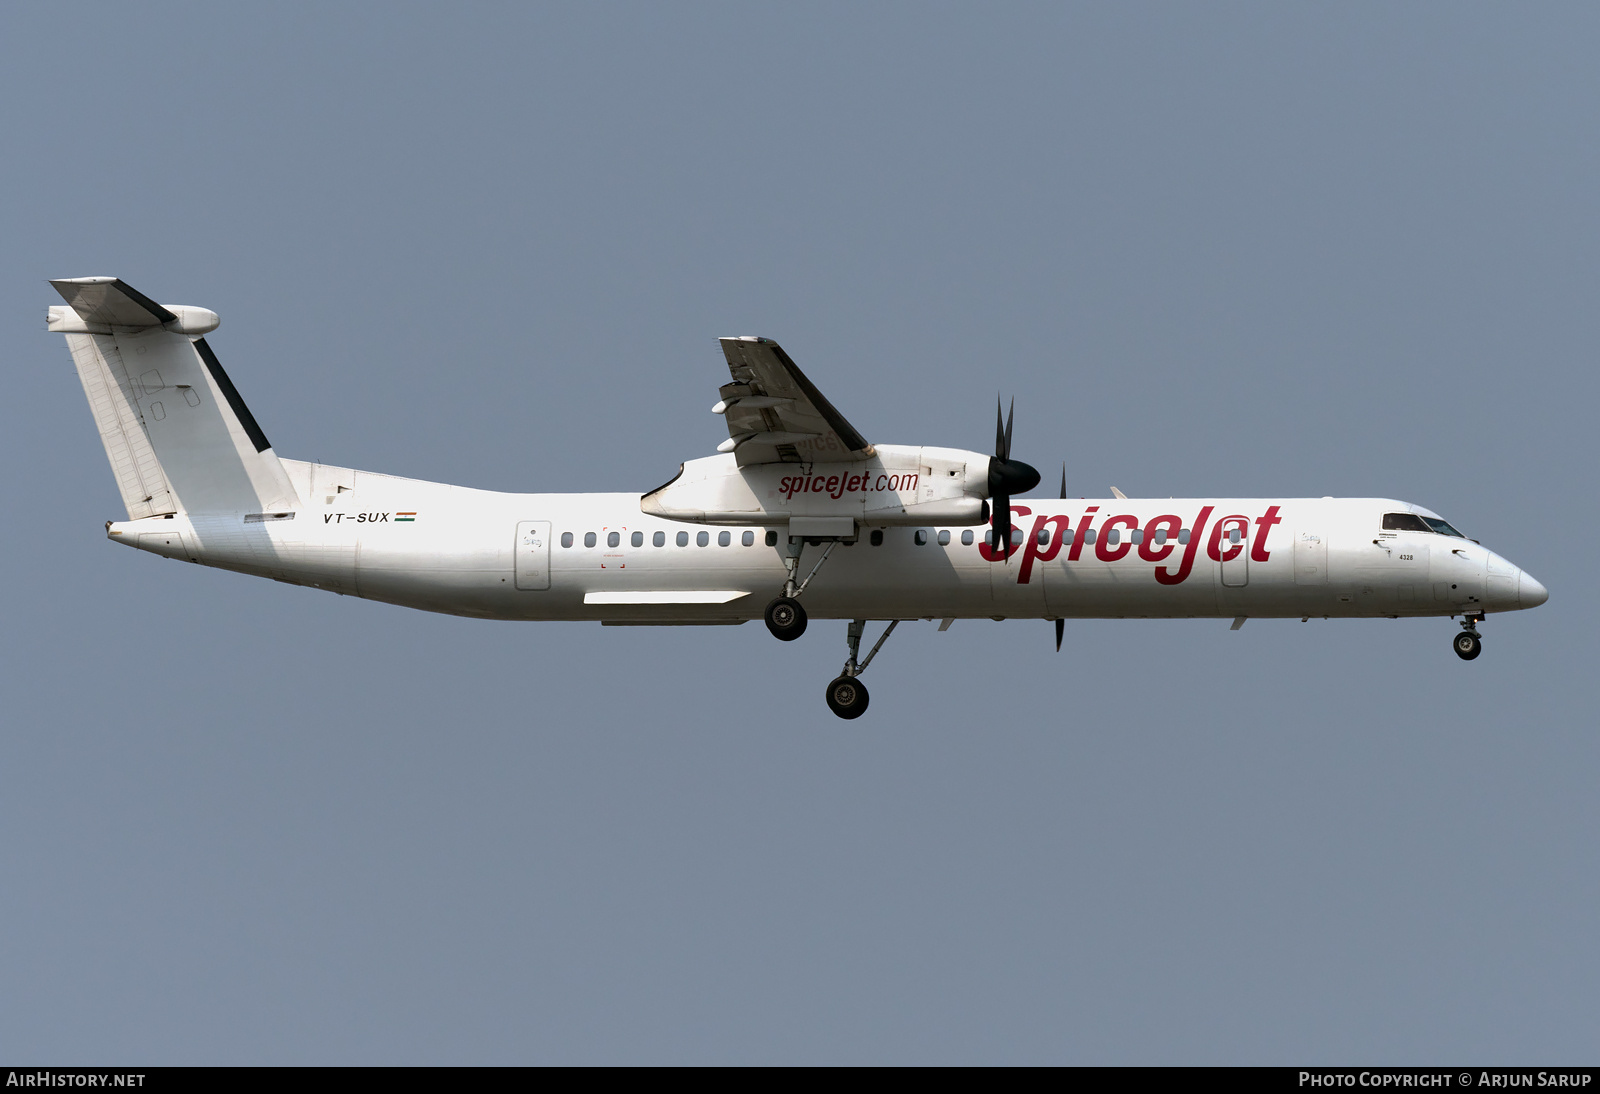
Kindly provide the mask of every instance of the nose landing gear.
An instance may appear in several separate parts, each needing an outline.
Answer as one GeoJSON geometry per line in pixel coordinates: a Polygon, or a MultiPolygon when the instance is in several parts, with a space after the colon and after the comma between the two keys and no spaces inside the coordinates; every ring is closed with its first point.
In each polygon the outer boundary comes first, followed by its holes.
{"type": "Polygon", "coordinates": [[[1484,619],[1483,613],[1468,614],[1462,621],[1463,630],[1453,638],[1453,647],[1458,657],[1467,661],[1477,658],[1481,652],[1481,637],[1476,629],[1476,624],[1484,619]]]}
{"type": "Polygon", "coordinates": [[[869,694],[859,678],[898,624],[898,620],[890,621],[886,629],[872,648],[864,661],[858,661],[859,646],[867,620],[851,620],[847,634],[849,657],[840,675],[827,686],[826,701],[831,711],[839,717],[848,720],[857,718],[867,710],[869,694]]]}
{"type": "Polygon", "coordinates": [[[826,700],[831,711],[839,717],[848,720],[858,717],[866,711],[869,700],[869,695],[864,685],[857,679],[841,676],[828,685],[826,700]]]}

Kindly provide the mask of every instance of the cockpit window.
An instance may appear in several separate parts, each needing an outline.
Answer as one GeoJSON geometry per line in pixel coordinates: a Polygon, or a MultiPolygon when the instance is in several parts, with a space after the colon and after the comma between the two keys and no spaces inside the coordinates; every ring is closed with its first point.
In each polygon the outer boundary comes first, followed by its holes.
{"type": "Polygon", "coordinates": [[[1419,516],[1409,513],[1386,513],[1383,517],[1382,528],[1386,531],[1398,531],[1429,532],[1433,531],[1419,516]]]}
{"type": "Polygon", "coordinates": [[[1383,518],[1382,526],[1385,531],[1397,531],[1430,532],[1458,538],[1467,538],[1442,519],[1421,516],[1409,513],[1386,513],[1383,518]]]}

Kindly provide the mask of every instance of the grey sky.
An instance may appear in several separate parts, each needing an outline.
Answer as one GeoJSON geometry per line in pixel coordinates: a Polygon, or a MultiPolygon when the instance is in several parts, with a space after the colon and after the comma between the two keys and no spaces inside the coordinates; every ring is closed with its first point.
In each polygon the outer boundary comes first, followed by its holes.
{"type": "Polygon", "coordinates": [[[304,6],[10,5],[0,17],[4,348],[10,382],[0,439],[9,475],[0,800],[0,1058],[32,1062],[1594,1062],[1600,993],[1593,449],[1600,16],[1591,5],[1107,5],[1085,6],[304,6]],[[645,490],[717,444],[718,335],[775,336],[870,440],[986,447],[996,392],[1018,398],[1016,454],[1083,495],[1391,495],[1430,506],[1550,587],[1546,607],[1487,621],[1482,659],[1458,662],[1448,621],[1070,623],[1060,656],[1045,622],[904,625],[873,665],[867,718],[839,723],[821,699],[844,656],[843,623],[821,623],[788,648],[757,626],[681,631],[468,622],[335,597],[118,550],[100,532],[122,510],[62,339],[43,332],[47,277],[117,274],[155,298],[219,311],[213,345],[281,454],[470,485],[525,490],[645,490]]]}

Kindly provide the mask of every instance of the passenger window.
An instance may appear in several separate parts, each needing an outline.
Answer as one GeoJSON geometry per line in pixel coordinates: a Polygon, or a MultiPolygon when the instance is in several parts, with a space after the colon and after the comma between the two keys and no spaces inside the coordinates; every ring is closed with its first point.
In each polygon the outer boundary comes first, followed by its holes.
{"type": "Polygon", "coordinates": [[[560,543],[563,548],[568,548],[572,547],[574,539],[572,532],[563,532],[560,538],[560,543]]]}
{"type": "Polygon", "coordinates": [[[1165,528],[1154,531],[1154,542],[1159,545],[1165,544],[1167,539],[1167,532],[1165,528]]]}
{"type": "Polygon", "coordinates": [[[777,532],[773,530],[768,530],[765,534],[765,545],[769,547],[775,547],[777,544],[777,532]]]}
{"type": "Polygon", "coordinates": [[[614,548],[620,545],[620,533],[613,531],[608,534],[607,539],[607,547],[614,548]]]}
{"type": "Polygon", "coordinates": [[[754,531],[747,530],[742,533],[741,541],[743,546],[748,547],[754,545],[754,531]]]}
{"type": "Polygon", "coordinates": [[[927,533],[925,529],[917,529],[914,534],[914,543],[917,545],[925,545],[927,541],[927,533]]]}
{"type": "Polygon", "coordinates": [[[1107,530],[1106,542],[1110,544],[1115,545],[1120,543],[1120,535],[1121,529],[1118,527],[1113,527],[1107,530]]]}
{"type": "Polygon", "coordinates": [[[1178,535],[1178,540],[1180,544],[1187,545],[1190,540],[1190,530],[1186,528],[1181,528],[1178,535]]]}
{"type": "Polygon", "coordinates": [[[631,545],[634,547],[642,547],[644,539],[642,531],[634,531],[631,537],[631,545]]]}
{"type": "Polygon", "coordinates": [[[685,531],[678,531],[676,538],[676,542],[677,546],[682,547],[687,546],[689,541],[688,533],[685,531]]]}
{"type": "Polygon", "coordinates": [[[938,543],[942,546],[948,546],[951,540],[951,533],[947,530],[940,530],[938,533],[938,543]]]}
{"type": "Polygon", "coordinates": [[[587,548],[593,548],[596,544],[597,538],[595,532],[587,532],[584,536],[584,546],[587,548]]]}
{"type": "Polygon", "coordinates": [[[1043,546],[1047,546],[1050,541],[1050,533],[1048,528],[1040,528],[1036,536],[1038,545],[1043,546]]]}
{"type": "Polygon", "coordinates": [[[884,539],[884,532],[880,529],[876,529],[871,532],[869,539],[872,546],[881,546],[884,539]]]}
{"type": "Polygon", "coordinates": [[[718,545],[724,547],[729,546],[731,542],[731,533],[725,530],[718,533],[718,545]]]}
{"type": "Polygon", "coordinates": [[[1403,531],[1426,532],[1432,531],[1422,518],[1414,514],[1408,513],[1388,513],[1383,516],[1382,526],[1385,531],[1403,531]]]}
{"type": "Polygon", "coordinates": [[[1135,528],[1130,531],[1130,539],[1133,544],[1142,544],[1143,540],[1143,530],[1135,528]]]}
{"type": "Polygon", "coordinates": [[[665,545],[665,533],[661,531],[656,531],[653,535],[652,542],[655,547],[661,547],[665,545]]]}
{"type": "MultiPolygon", "coordinates": [[[[1093,527],[1086,530],[1084,537],[1084,542],[1088,544],[1094,544],[1096,541],[1096,531],[1093,527]]],[[[1110,541],[1115,543],[1115,540],[1110,541]]],[[[1115,534],[1113,529],[1113,535],[1115,534]]]]}
{"type": "Polygon", "coordinates": [[[1230,543],[1237,544],[1241,541],[1241,530],[1236,526],[1229,528],[1227,533],[1227,537],[1230,543]]]}
{"type": "Polygon", "coordinates": [[[696,542],[699,547],[706,547],[709,543],[709,533],[706,531],[700,531],[696,536],[696,542]]]}
{"type": "Polygon", "coordinates": [[[962,531],[961,539],[961,543],[966,546],[972,545],[974,540],[973,532],[969,529],[962,531]]]}

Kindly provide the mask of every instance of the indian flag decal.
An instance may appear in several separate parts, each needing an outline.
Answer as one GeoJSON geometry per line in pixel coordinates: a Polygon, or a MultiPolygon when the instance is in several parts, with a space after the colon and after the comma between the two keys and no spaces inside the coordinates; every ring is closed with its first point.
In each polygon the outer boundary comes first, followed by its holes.
{"type": "Polygon", "coordinates": [[[396,512],[394,518],[396,522],[413,522],[417,515],[415,511],[410,512],[396,512]]]}

